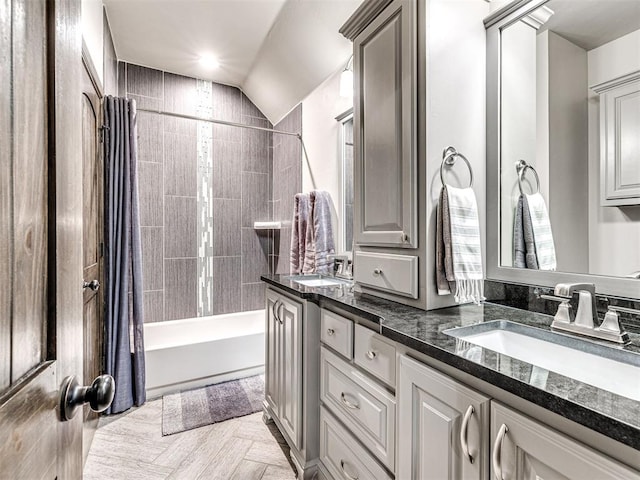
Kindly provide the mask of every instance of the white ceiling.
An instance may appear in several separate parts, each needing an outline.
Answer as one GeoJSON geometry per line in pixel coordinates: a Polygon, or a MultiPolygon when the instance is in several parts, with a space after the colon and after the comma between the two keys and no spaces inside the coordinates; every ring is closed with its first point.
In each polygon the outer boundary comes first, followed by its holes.
{"type": "Polygon", "coordinates": [[[240,87],[274,124],[330,75],[346,62],[351,52],[351,44],[338,33],[338,29],[363,0],[104,0],[117,54],[120,60],[189,76],[240,87]],[[218,58],[221,67],[210,71],[197,62],[202,54],[210,54],[218,58]]]}

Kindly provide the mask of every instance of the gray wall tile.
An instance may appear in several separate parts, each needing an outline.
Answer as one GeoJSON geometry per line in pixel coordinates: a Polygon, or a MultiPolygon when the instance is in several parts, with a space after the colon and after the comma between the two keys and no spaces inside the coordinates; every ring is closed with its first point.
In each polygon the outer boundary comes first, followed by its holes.
{"type": "Polygon", "coordinates": [[[164,257],[163,254],[163,227],[141,227],[141,236],[143,264],[143,286],[145,290],[162,290],[164,281],[163,264],[164,257]]]}
{"type": "Polygon", "coordinates": [[[231,199],[214,199],[213,244],[213,256],[238,256],[242,254],[241,231],[241,200],[231,199]]]}
{"type": "Polygon", "coordinates": [[[138,161],[144,162],[163,163],[163,123],[162,116],[158,114],[146,112],[138,112],[137,122],[138,142],[138,161]]]}
{"type": "Polygon", "coordinates": [[[152,98],[162,99],[162,86],[163,80],[161,71],[132,64],[127,64],[127,93],[152,98]]]}
{"type": "Polygon", "coordinates": [[[243,92],[242,95],[242,115],[250,116],[258,118],[267,119],[264,115],[243,92]]]}
{"type": "Polygon", "coordinates": [[[197,257],[197,209],[195,197],[187,197],[165,196],[165,258],[188,258],[197,257]]]}
{"type": "Polygon", "coordinates": [[[266,284],[262,282],[257,283],[245,284],[242,285],[242,307],[243,311],[258,310],[265,308],[265,302],[266,284]]]}
{"type": "Polygon", "coordinates": [[[197,258],[187,258],[183,259],[165,259],[165,320],[192,318],[197,316],[197,258]]]}
{"type": "Polygon", "coordinates": [[[118,81],[118,96],[126,96],[126,63],[119,61],[118,64],[118,75],[117,73],[118,81]]]}
{"type": "Polygon", "coordinates": [[[163,165],[157,163],[139,162],[139,195],[140,217],[141,226],[163,226],[163,197],[162,193],[163,173],[163,165]]]}
{"type": "Polygon", "coordinates": [[[213,124],[213,141],[220,140],[230,142],[241,143],[242,139],[242,127],[235,127],[217,124],[213,124]]]}
{"type": "Polygon", "coordinates": [[[163,122],[164,132],[169,132],[178,134],[185,135],[197,138],[197,126],[198,122],[194,120],[181,118],[168,115],[163,115],[163,122]]]}
{"type": "Polygon", "coordinates": [[[269,231],[261,231],[250,228],[242,228],[242,283],[256,283],[260,281],[260,276],[269,273],[269,259],[271,239],[270,240],[269,231]]]}
{"type": "Polygon", "coordinates": [[[197,138],[195,137],[166,132],[164,136],[164,160],[165,164],[164,175],[165,194],[169,195],[192,196],[196,194],[198,189],[197,138]]]}
{"type": "Polygon", "coordinates": [[[241,144],[233,142],[221,141],[214,140],[213,145],[213,198],[228,198],[241,199],[242,183],[241,173],[242,169],[241,144]]]}
{"type": "Polygon", "coordinates": [[[153,110],[157,111],[161,111],[161,99],[159,98],[142,96],[140,95],[128,93],[127,97],[136,101],[136,107],[140,109],[140,108],[153,110]]]}
{"type": "MultiPolygon", "coordinates": [[[[242,157],[243,171],[266,173],[271,173],[271,165],[269,148],[271,147],[271,141],[273,134],[269,132],[247,129],[243,129],[242,134],[242,157]]],[[[245,124],[267,128],[271,128],[271,124],[266,120],[256,118],[247,116],[242,116],[242,123],[245,124]]],[[[299,141],[296,137],[295,141],[299,141]]]]}
{"type": "Polygon", "coordinates": [[[147,291],[143,292],[144,323],[151,323],[164,321],[164,294],[163,290],[159,290],[155,291],[147,291]]]}
{"type": "Polygon", "coordinates": [[[241,122],[242,100],[242,93],[238,88],[220,84],[213,83],[212,88],[212,104],[213,110],[212,112],[213,118],[226,121],[235,122],[241,122]]]}
{"type": "Polygon", "coordinates": [[[214,314],[220,314],[242,311],[241,276],[241,256],[235,257],[215,257],[213,260],[214,284],[213,298],[214,308],[214,314]]]}
{"type": "Polygon", "coordinates": [[[196,91],[196,87],[197,83],[196,79],[188,77],[165,72],[164,75],[164,111],[189,115],[195,115],[197,102],[196,91]]]}
{"type": "Polygon", "coordinates": [[[118,95],[118,83],[117,79],[118,75],[118,63],[108,20],[103,9],[103,67],[104,77],[103,82],[105,95],[118,95]]]}
{"type": "Polygon", "coordinates": [[[285,228],[280,230],[279,241],[274,246],[274,248],[278,248],[275,269],[275,273],[280,274],[290,274],[290,257],[291,233],[291,228],[285,228]]]}
{"type": "Polygon", "coordinates": [[[267,174],[247,172],[242,172],[242,226],[247,227],[252,227],[255,221],[266,221],[270,220],[269,203],[270,196],[269,191],[269,179],[267,174]]]}

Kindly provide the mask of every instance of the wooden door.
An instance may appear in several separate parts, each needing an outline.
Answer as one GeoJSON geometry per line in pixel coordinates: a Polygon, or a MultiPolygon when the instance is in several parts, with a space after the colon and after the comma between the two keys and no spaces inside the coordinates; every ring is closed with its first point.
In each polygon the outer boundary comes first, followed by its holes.
{"type": "Polygon", "coordinates": [[[378,245],[416,248],[417,244],[417,210],[416,93],[417,38],[416,25],[415,1],[393,0],[354,40],[354,71],[356,75],[354,105],[354,143],[355,167],[354,188],[356,207],[354,213],[354,239],[357,245],[378,245]]]}
{"type": "Polygon", "coordinates": [[[78,416],[70,422],[60,422],[58,405],[60,384],[67,375],[82,374],[82,226],[80,140],[80,106],[78,101],[80,70],[80,0],[0,0],[0,477],[15,479],[74,479],[82,477],[82,417],[78,416]]]}
{"type": "Polygon", "coordinates": [[[400,377],[398,393],[398,411],[403,412],[398,418],[398,478],[411,479],[487,480],[489,473],[488,456],[489,452],[487,435],[490,399],[444,375],[403,355],[400,359],[400,377]]]}
{"type": "Polygon", "coordinates": [[[301,449],[302,417],[302,358],[301,354],[302,346],[302,305],[281,296],[280,307],[277,311],[277,315],[280,322],[281,336],[280,346],[281,354],[280,389],[280,419],[283,428],[294,443],[296,448],[301,449]]]}
{"type": "MultiPolygon", "coordinates": [[[[103,309],[104,298],[101,286],[103,282],[103,167],[102,150],[99,139],[99,127],[102,123],[101,100],[100,92],[91,73],[90,62],[83,52],[82,114],[83,202],[83,330],[84,384],[89,385],[98,376],[103,373],[103,352],[102,348],[104,336],[103,309]]],[[[85,405],[84,409],[83,458],[86,460],[98,423],[98,414],[85,405]]]]}

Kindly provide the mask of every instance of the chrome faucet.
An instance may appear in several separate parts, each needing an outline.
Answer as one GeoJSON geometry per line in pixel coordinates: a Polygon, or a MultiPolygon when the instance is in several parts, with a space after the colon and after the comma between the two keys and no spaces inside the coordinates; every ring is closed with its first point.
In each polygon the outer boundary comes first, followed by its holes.
{"type": "Polygon", "coordinates": [[[640,311],[618,307],[610,306],[601,324],[597,326],[598,320],[595,297],[595,284],[557,284],[554,290],[554,295],[541,295],[540,298],[560,302],[558,309],[551,326],[554,329],[624,344],[629,342],[629,337],[620,324],[617,311],[636,313],[640,314],[640,311]],[[574,316],[569,302],[576,291],[579,297],[577,312],[574,316]]]}

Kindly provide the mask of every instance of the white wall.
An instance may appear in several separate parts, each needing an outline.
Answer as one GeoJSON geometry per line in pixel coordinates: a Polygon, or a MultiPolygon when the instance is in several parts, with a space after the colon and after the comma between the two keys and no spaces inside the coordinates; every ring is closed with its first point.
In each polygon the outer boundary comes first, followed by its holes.
{"type": "Polygon", "coordinates": [[[82,36],[87,48],[101,84],[104,82],[103,49],[104,38],[103,31],[103,7],[102,0],[82,0],[81,4],[82,12],[82,36]]]}
{"type": "MultiPolygon", "coordinates": [[[[342,226],[342,222],[339,216],[342,211],[343,194],[342,189],[342,164],[340,140],[340,133],[341,123],[336,121],[336,117],[352,107],[353,103],[351,98],[340,97],[339,92],[340,75],[344,67],[341,67],[302,101],[302,124],[303,138],[309,158],[308,165],[303,154],[302,165],[302,181],[303,191],[307,192],[313,189],[325,190],[329,192],[333,200],[334,208],[334,220],[333,225],[337,251],[344,251],[342,226]]],[[[345,65],[348,60],[348,55],[341,64],[345,65]]]]}
{"type": "MultiPolygon", "coordinates": [[[[589,241],[590,245],[589,260],[589,273],[620,276],[629,274],[640,269],[640,206],[618,207],[600,207],[600,156],[599,133],[599,98],[593,91],[589,90],[589,122],[589,241]]],[[[640,69],[640,29],[588,52],[588,85],[595,85],[631,72],[640,69]]]]}

